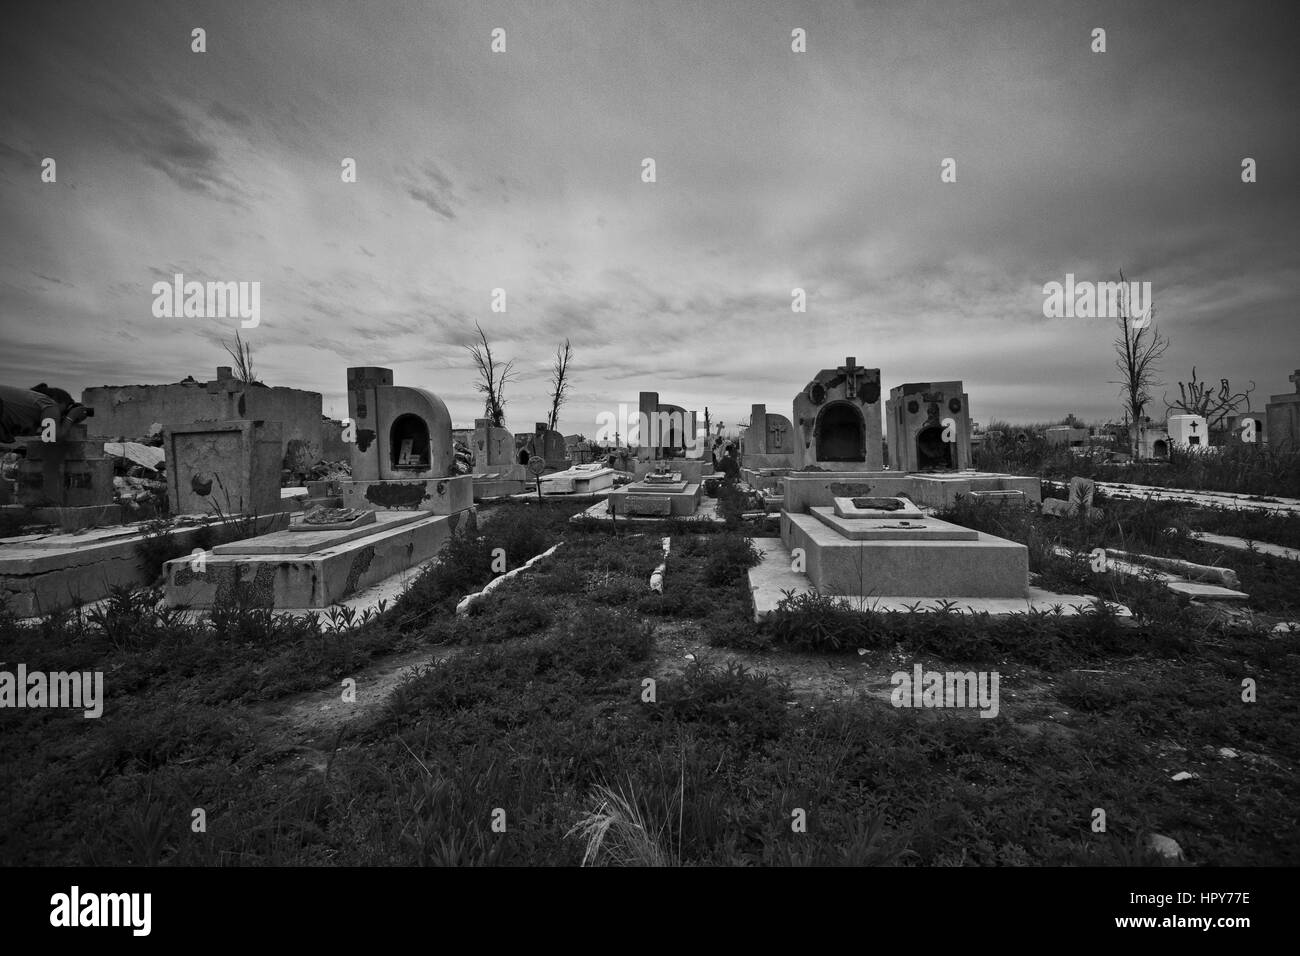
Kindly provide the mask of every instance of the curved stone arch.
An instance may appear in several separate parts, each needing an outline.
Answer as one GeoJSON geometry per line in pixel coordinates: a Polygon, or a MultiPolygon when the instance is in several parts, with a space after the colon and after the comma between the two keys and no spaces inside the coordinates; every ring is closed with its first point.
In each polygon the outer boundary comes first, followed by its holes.
{"type": "Polygon", "coordinates": [[[864,462],[866,458],[866,420],[860,406],[846,399],[835,399],[821,406],[814,421],[813,430],[813,446],[816,460],[830,462],[864,462]]]}

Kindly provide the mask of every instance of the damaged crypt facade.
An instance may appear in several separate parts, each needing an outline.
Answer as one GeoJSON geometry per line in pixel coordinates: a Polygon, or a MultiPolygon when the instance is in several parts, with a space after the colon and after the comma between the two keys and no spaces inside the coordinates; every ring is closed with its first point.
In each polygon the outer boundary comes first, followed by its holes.
{"type": "Polygon", "coordinates": [[[442,399],[423,389],[395,385],[391,369],[359,366],[347,370],[349,414],[357,433],[351,448],[352,479],[309,483],[304,512],[281,530],[216,546],[208,552],[167,562],[165,596],[169,604],[201,608],[212,607],[242,588],[254,603],[281,608],[323,608],[433,558],[451,535],[475,526],[472,476],[453,474],[454,453],[451,418],[442,399]]]}
{"type": "Polygon", "coordinates": [[[751,485],[780,494],[780,540],[754,539],[764,559],[748,573],[758,619],[773,611],[785,594],[815,591],[881,610],[948,603],[969,609],[1008,614],[1048,603],[1093,603],[1090,598],[1048,594],[1029,586],[1028,550],[1024,545],[940,520],[933,512],[954,506],[959,496],[1036,505],[1042,497],[1039,478],[975,471],[971,466],[969,399],[960,381],[912,383],[893,388],[883,406],[880,370],[860,367],[852,356],[835,369],[822,369],[794,399],[790,421],[757,405],[744,435],[745,461],[742,473],[751,485]],[[881,411],[886,411],[891,469],[885,469],[881,411]]]}

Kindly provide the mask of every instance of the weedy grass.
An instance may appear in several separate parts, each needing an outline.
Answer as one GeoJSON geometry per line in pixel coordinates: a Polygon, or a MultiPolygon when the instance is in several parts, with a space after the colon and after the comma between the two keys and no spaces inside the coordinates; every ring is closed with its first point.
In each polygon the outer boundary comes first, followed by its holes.
{"type": "MultiPolygon", "coordinates": [[[[99,721],[48,710],[0,710],[0,859],[13,864],[260,865],[1148,865],[1160,862],[1144,846],[1148,832],[1172,835],[1199,865],[1296,865],[1300,859],[1292,777],[1300,752],[1300,659],[1291,643],[1154,594],[1138,619],[1126,623],[1103,607],[1074,617],[1050,612],[1004,619],[958,614],[865,614],[832,598],[810,595],[785,602],[763,628],[751,624],[744,570],[753,555],[743,537],[692,533],[673,539],[663,597],[648,591],[649,574],[663,558],[660,537],[644,528],[588,531],[546,517],[540,523],[566,539],[553,557],[508,582],[475,615],[450,615],[450,577],[426,584],[440,610],[404,632],[398,622],[419,600],[366,621],[341,609],[303,620],[237,602],[205,622],[161,616],[155,595],[116,593],[98,614],[64,612],[29,626],[0,611],[0,658],[50,670],[104,670],[107,702],[99,721]],[[772,670],[786,662],[839,664],[839,659],[901,667],[921,658],[1000,670],[1004,697],[998,718],[896,709],[876,697],[814,701],[772,670]],[[337,681],[414,637],[464,645],[464,650],[412,671],[368,719],[344,726],[322,749],[324,769],[308,771],[291,759],[306,742],[273,731],[252,704],[337,681]],[[655,646],[683,628],[698,628],[712,643],[763,653],[763,672],[740,661],[661,671],[655,646]],[[1107,808],[1107,832],[1091,831],[1094,807],[1107,808]],[[1258,701],[1242,702],[1244,680],[1258,684],[1258,701]],[[206,811],[206,833],[190,827],[196,807],[206,811]],[[1199,775],[1183,784],[1169,779],[1182,769],[1199,775]]],[[[498,519],[478,532],[487,541],[524,541],[520,563],[554,542],[498,519]]],[[[1053,540],[1032,516],[967,515],[1053,540]]],[[[1113,532],[1137,540],[1156,526],[1119,514],[1113,532]]]]}

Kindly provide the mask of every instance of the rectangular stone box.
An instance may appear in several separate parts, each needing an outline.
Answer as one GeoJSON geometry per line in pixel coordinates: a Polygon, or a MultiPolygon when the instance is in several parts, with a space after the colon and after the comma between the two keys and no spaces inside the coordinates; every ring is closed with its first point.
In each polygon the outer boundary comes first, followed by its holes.
{"type": "MultiPolygon", "coordinates": [[[[78,534],[54,534],[30,535],[0,541],[0,592],[9,598],[11,608],[21,617],[29,617],[104,598],[113,586],[138,586],[150,584],[142,567],[138,546],[145,536],[140,525],[96,529],[78,534]]],[[[198,544],[199,526],[189,526],[173,530],[173,542],[178,549],[187,551],[198,544]]],[[[259,519],[259,528],[269,530],[286,527],[288,514],[276,514],[259,519]]],[[[215,521],[210,524],[212,538],[221,541],[235,532],[238,526],[215,521]]]]}
{"type": "Polygon", "coordinates": [[[924,516],[917,506],[907,499],[901,498],[890,499],[899,506],[895,508],[875,508],[861,506],[870,499],[837,497],[834,501],[833,513],[840,518],[868,519],[897,519],[920,518],[924,516]]]}
{"type": "Polygon", "coordinates": [[[978,539],[978,532],[933,518],[923,517],[904,517],[894,521],[877,518],[845,518],[826,508],[813,508],[811,514],[825,525],[849,540],[860,541],[891,540],[945,540],[959,540],[972,541],[978,539]]]}
{"type": "Polygon", "coordinates": [[[306,554],[341,545],[351,541],[408,524],[419,519],[424,513],[415,511],[374,513],[374,520],[366,525],[350,529],[336,530],[301,531],[289,529],[216,546],[212,550],[215,555],[237,555],[306,554]]]}
{"type": "MultiPolygon", "coordinates": [[[[415,566],[435,556],[451,535],[475,527],[475,511],[469,509],[449,515],[420,512],[378,514],[367,535],[329,544],[307,553],[266,553],[234,552],[211,553],[202,572],[193,571],[189,559],[167,562],[165,600],[169,605],[207,608],[233,592],[237,583],[247,585],[254,605],[284,609],[325,608],[362,589],[415,566]]],[[[260,551],[269,535],[245,546],[260,551]]]]}
{"type": "Polygon", "coordinates": [[[823,593],[857,596],[888,595],[922,595],[932,597],[1024,597],[1028,583],[1028,549],[1023,545],[975,531],[975,540],[857,540],[846,538],[816,515],[781,513],[782,539],[791,550],[802,548],[807,576],[823,593]]]}
{"type": "Polygon", "coordinates": [[[218,508],[222,513],[267,515],[292,509],[281,501],[280,475],[283,456],[282,427],[280,422],[238,420],[222,422],[199,422],[166,427],[163,433],[170,507],[173,514],[213,514],[218,508]]]}
{"type": "Polygon", "coordinates": [[[1041,483],[1039,478],[1031,476],[1016,476],[976,472],[961,472],[945,475],[907,474],[888,471],[876,472],[796,472],[785,476],[784,510],[794,514],[805,513],[813,506],[832,506],[836,497],[884,496],[905,495],[919,506],[940,509],[955,506],[957,496],[977,491],[1021,491],[1029,502],[1038,503],[1041,499],[1041,483]]]}
{"type": "Polygon", "coordinates": [[[697,512],[702,495],[702,484],[688,482],[680,492],[666,492],[663,486],[640,490],[636,484],[613,490],[608,494],[609,508],[614,515],[662,515],[676,517],[691,517],[697,512]],[[667,510],[662,512],[663,505],[658,503],[650,504],[650,500],[667,502],[667,510]]]}
{"type": "Polygon", "coordinates": [[[474,495],[474,480],[470,474],[450,477],[391,480],[356,480],[339,482],[340,497],[344,507],[430,512],[436,514],[451,514],[472,507],[474,495]]]}

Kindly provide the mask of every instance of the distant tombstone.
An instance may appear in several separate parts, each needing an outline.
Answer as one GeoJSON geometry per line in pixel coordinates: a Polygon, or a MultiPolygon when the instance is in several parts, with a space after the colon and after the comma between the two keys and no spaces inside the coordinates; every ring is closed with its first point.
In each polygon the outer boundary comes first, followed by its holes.
{"type": "Polygon", "coordinates": [[[741,454],[745,467],[753,469],[764,468],[795,467],[795,436],[790,420],[783,415],[768,413],[764,404],[754,404],[751,408],[750,424],[741,434],[741,454]]]}
{"type": "Polygon", "coordinates": [[[454,452],[450,415],[443,400],[425,389],[394,385],[393,370],[379,367],[354,367],[347,369],[349,414],[356,426],[356,439],[351,448],[352,479],[365,481],[416,479],[448,476],[453,473],[454,452]]]}
{"type": "Polygon", "coordinates": [[[567,449],[562,435],[549,427],[544,421],[535,424],[534,434],[527,439],[519,450],[517,459],[519,464],[530,465],[534,459],[540,458],[545,464],[546,470],[567,470],[571,465],[571,461],[566,457],[567,449]]]}
{"type": "Polygon", "coordinates": [[[1086,514],[1091,514],[1096,485],[1093,480],[1080,476],[1076,476],[1070,479],[1069,486],[1068,513],[1072,515],[1077,514],[1081,510],[1086,514]]]}
{"type": "Polygon", "coordinates": [[[1266,424],[1269,444],[1284,450],[1300,450],[1300,368],[1288,377],[1296,385],[1295,392],[1272,396],[1265,409],[1266,424]]]}
{"type": "Polygon", "coordinates": [[[476,419],[472,439],[475,468],[481,471],[509,466],[515,463],[515,438],[507,429],[493,425],[489,418],[476,419]]]}
{"type": "Polygon", "coordinates": [[[831,471],[880,471],[884,465],[881,429],[881,392],[880,369],[860,367],[851,355],[837,368],[821,370],[793,400],[793,416],[796,466],[800,468],[814,467],[831,471]]]}
{"type": "Polygon", "coordinates": [[[969,400],[960,381],[909,383],[891,389],[886,408],[891,466],[900,471],[919,471],[965,469],[972,466],[969,400]]]}
{"type": "Polygon", "coordinates": [[[104,454],[104,441],[88,438],[86,424],[65,425],[59,424],[54,441],[46,442],[34,437],[25,437],[18,440],[26,447],[26,457],[19,460],[16,470],[17,498],[20,503],[32,508],[50,506],[61,508],[103,508],[114,504],[113,460],[104,454]]]}

